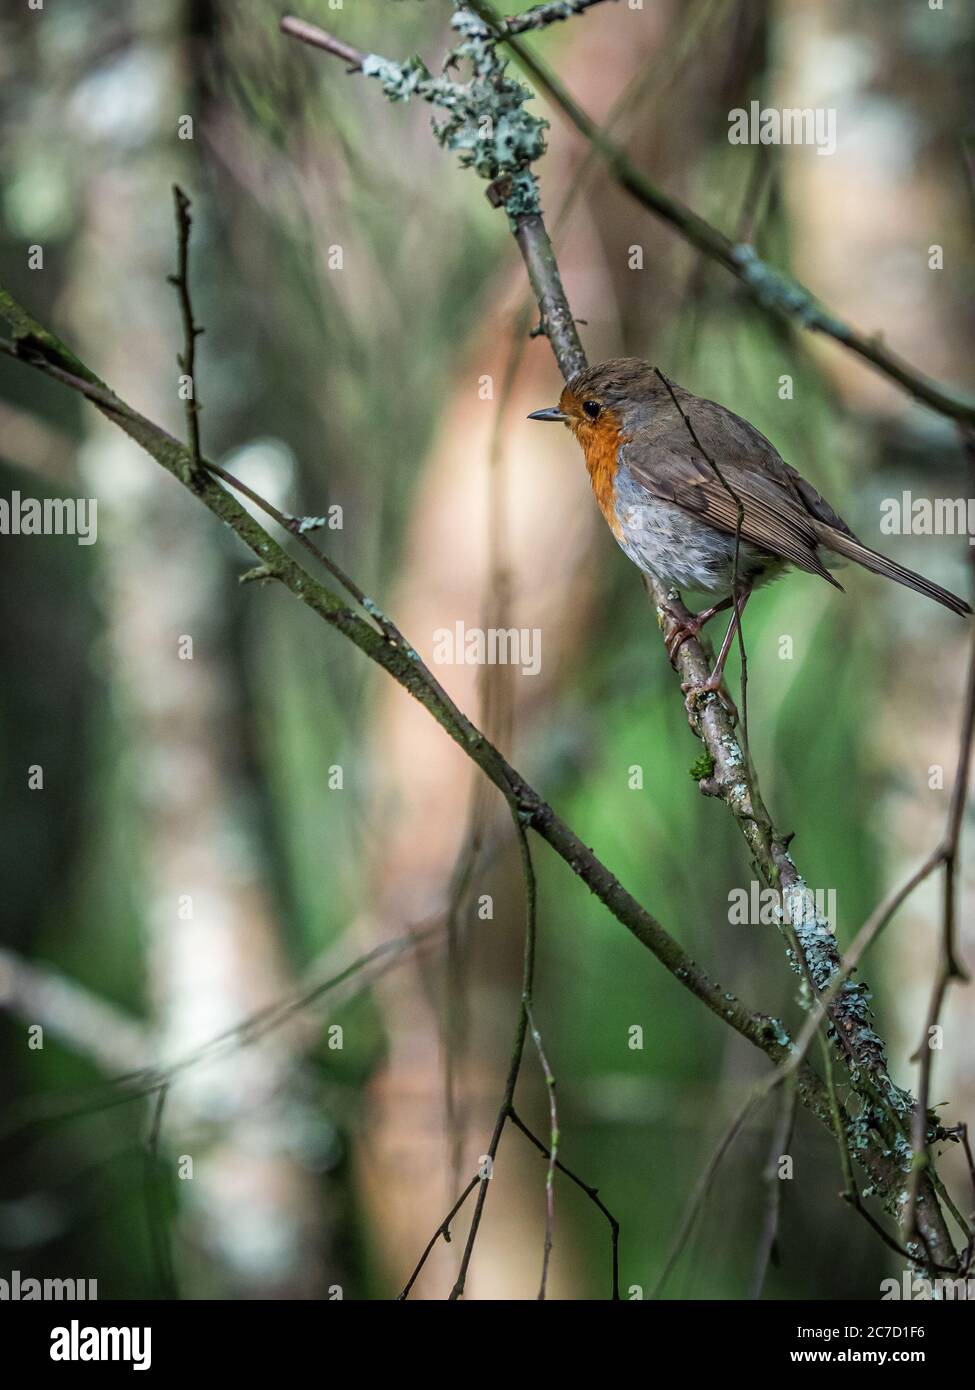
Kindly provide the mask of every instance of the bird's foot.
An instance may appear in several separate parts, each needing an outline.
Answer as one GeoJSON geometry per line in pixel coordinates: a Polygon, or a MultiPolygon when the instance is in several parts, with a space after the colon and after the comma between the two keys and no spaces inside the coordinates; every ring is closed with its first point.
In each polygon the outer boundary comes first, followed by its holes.
{"type": "Polygon", "coordinates": [[[707,623],[718,613],[731,606],[733,598],[729,597],[696,614],[679,615],[670,610],[677,624],[670,636],[666,639],[665,646],[671,664],[676,668],[676,658],[681,647],[688,640],[697,638],[707,623]]]}
{"type": "Polygon", "coordinates": [[[708,679],[702,682],[690,681],[682,682],[681,689],[685,696],[685,706],[690,717],[695,713],[698,705],[708,696],[712,694],[716,695],[725,707],[735,723],[739,723],[739,712],[724,682],[722,673],[713,673],[708,679]]]}
{"type": "Polygon", "coordinates": [[[685,621],[681,620],[666,640],[665,647],[671,665],[676,668],[676,659],[681,646],[687,641],[698,637],[704,625],[698,616],[691,616],[685,621]]]}

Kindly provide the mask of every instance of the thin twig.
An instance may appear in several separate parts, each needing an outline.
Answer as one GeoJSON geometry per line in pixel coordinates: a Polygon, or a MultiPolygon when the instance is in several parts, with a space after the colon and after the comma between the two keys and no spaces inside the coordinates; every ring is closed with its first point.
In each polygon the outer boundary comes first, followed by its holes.
{"type": "Polygon", "coordinates": [[[306,519],[285,514],[248,486],[220,466],[204,460],[201,455],[197,412],[199,408],[194,375],[195,361],[195,340],[204,330],[196,326],[188,275],[188,260],[191,232],[190,201],[178,186],[174,186],[179,249],[179,270],[177,275],[168,278],[179,290],[184,329],[184,352],[178,359],[181,366],[191,379],[191,395],[187,402],[190,452],[195,472],[205,468],[241,493],[291,535],[324,566],[376,623],[386,639],[395,644],[403,644],[402,635],[391,621],[338,564],[310,539],[306,519]]]}
{"type": "MultiPolygon", "coordinates": [[[[445,976],[446,1006],[444,1080],[446,1120],[453,1185],[458,1186],[463,1142],[463,1125],[456,1097],[456,1075],[467,1044],[467,993],[468,935],[462,932],[461,906],[468,892],[492,811],[491,786],[476,779],[471,788],[467,827],[452,877],[447,915],[447,958],[445,976]]],[[[510,626],[511,577],[505,541],[504,450],[504,424],[525,347],[529,314],[526,306],[514,319],[505,369],[498,394],[488,450],[488,504],[486,518],[488,564],[483,627],[504,630],[510,626]]],[[[481,687],[481,718],[487,736],[497,745],[510,741],[513,691],[510,666],[488,666],[481,687]]]]}
{"type": "MultiPolygon", "coordinates": [[[[605,1216],[610,1227],[612,1246],[612,1301],[620,1301],[619,1276],[619,1259],[620,1225],[600,1197],[598,1189],[589,1185],[559,1159],[555,1159],[555,1167],[585,1193],[592,1202],[605,1216]]],[[[518,1113],[513,1108],[509,1113],[509,1119],[539,1151],[546,1158],[551,1158],[551,1152],[521,1119],[518,1113]]]]}
{"type": "Polygon", "coordinates": [[[167,277],[169,282],[176,287],[179,296],[183,326],[184,344],[182,353],[177,354],[177,362],[188,383],[188,393],[185,397],[188,445],[193,472],[198,475],[202,467],[202,459],[199,422],[199,404],[195,368],[195,355],[196,339],[206,331],[195,323],[189,286],[188,263],[191,222],[190,201],[178,185],[173,185],[173,191],[177,231],[178,253],[178,269],[176,275],[167,277]]]}
{"type": "Polygon", "coordinates": [[[546,1177],[546,1223],[542,1270],[538,1299],[545,1300],[550,1257],[554,1238],[554,1176],[558,1160],[559,1128],[555,1089],[555,1078],[547,1058],[540,1033],[535,1023],[531,1006],[526,1003],[526,1011],[532,1038],[539,1056],[548,1093],[550,1128],[550,1142],[548,1167],[546,1177]]]}
{"type": "Polygon", "coordinates": [[[412,1288],[429,1257],[438,1239],[442,1236],[446,1243],[450,1243],[450,1224],[475,1188],[481,1180],[478,1173],[470,1181],[431,1237],[405,1286],[397,1297],[397,1301],[403,1301],[407,1299],[412,1288]]]}
{"type": "Polygon", "coordinates": [[[570,19],[603,2],[603,0],[548,0],[514,17],[507,17],[502,21],[501,30],[505,36],[512,37],[525,32],[544,29],[554,23],[570,19]]]}
{"type": "Polygon", "coordinates": [[[917,1229],[917,1207],[921,1172],[929,1165],[928,1136],[931,1075],[934,1056],[932,1033],[938,1024],[947,991],[953,980],[965,981],[969,977],[959,961],[956,937],[957,885],[962,826],[971,766],[973,739],[975,735],[975,637],[973,637],[959,750],[945,837],[938,853],[944,865],[942,927],[938,967],[924,1023],[924,1030],[913,1060],[919,1061],[918,1097],[911,1128],[912,1166],[908,1186],[908,1204],[905,1225],[909,1235],[916,1235],[924,1242],[924,1234],[917,1229]]]}
{"type": "Polygon", "coordinates": [[[458,1275],[448,1301],[456,1301],[462,1297],[487,1194],[488,1183],[493,1179],[493,1167],[505,1125],[510,1115],[523,1057],[528,1025],[528,1011],[532,997],[536,949],[537,907],[537,886],[526,832],[516,807],[512,806],[512,818],[521,855],[525,889],[525,927],[521,999],[504,1091],[487,1152],[486,1172],[480,1179],[480,1187],[458,1275]]]}
{"type": "MultiPolygon", "coordinates": [[[[164,1067],[143,1067],[114,1076],[79,1098],[79,1104],[66,1108],[55,1096],[55,1106],[46,1108],[43,1118],[48,1121],[62,1120],[156,1093],[199,1065],[216,1060],[235,1048],[250,1045],[279,1027],[342,984],[374,966],[381,974],[408,951],[418,949],[442,932],[442,928],[436,924],[414,929],[402,937],[381,943],[325,979],[303,984],[300,988],[216,1034],[164,1067]]],[[[5,1127],[0,1133],[18,1133],[17,1127],[5,1127]]]]}
{"type": "Polygon", "coordinates": [[[488,1184],[494,1177],[494,1166],[505,1124],[514,1118],[514,1096],[523,1058],[526,1035],[529,1028],[540,1057],[550,1098],[551,1144],[546,1189],[546,1230],[539,1298],[544,1301],[553,1236],[554,1208],[554,1171],[557,1164],[558,1124],[554,1098],[554,1079],[544,1051],[541,1038],[532,1018],[532,998],[537,941],[537,885],[527,834],[516,807],[511,806],[512,816],[520,852],[525,886],[526,911],[521,1002],[503,1094],[482,1168],[429,1241],[423,1255],[401,1297],[405,1298],[437,1239],[474,1186],[479,1183],[480,1187],[457,1278],[449,1296],[450,1302],[462,1298],[486,1199],[488,1184]]]}
{"type": "Polygon", "coordinates": [[[786,1086],[782,1099],[779,1120],[774,1127],[764,1176],[767,1195],[765,1219],[760,1237],[750,1297],[754,1301],[760,1299],[767,1274],[768,1266],[774,1254],[779,1227],[783,1181],[779,1171],[779,1165],[789,1146],[795,1122],[797,1096],[794,1085],[786,1086]]]}
{"type": "Polygon", "coordinates": [[[733,621],[735,625],[742,666],[742,727],[744,750],[748,752],[747,707],[747,661],[739,599],[738,584],[740,573],[740,553],[744,515],[744,505],[740,497],[727,481],[713,456],[704,449],[690,418],[681,406],[672,383],[659,369],[655,368],[655,373],[667,389],[674,405],[699,452],[712,469],[722,487],[726,491],[736,508],[736,527],[731,589],[733,621]]]}
{"type": "Polygon", "coordinates": [[[759,1097],[756,1092],[749,1095],[724,1132],[697,1182],[684,1211],[681,1222],[659,1276],[649,1295],[650,1300],[659,1299],[665,1285],[688,1241],[697,1215],[703,1209],[721,1161],[742,1128],[753,1107],[758,1103],[759,1097]]]}
{"type": "Polygon", "coordinates": [[[347,63],[349,72],[360,71],[366,55],[353,47],[329,34],[317,26],[294,16],[286,16],[281,19],[279,27],[283,33],[306,44],[323,50],[340,58],[347,63]]]}
{"type": "MultiPolygon", "coordinates": [[[[144,1177],[146,1208],[151,1248],[162,1298],[173,1301],[179,1297],[167,1224],[167,1214],[161,1201],[159,1151],[163,1113],[168,1094],[168,1085],[159,1085],[151,1111],[150,1124],[144,1151],[144,1177]]],[[[164,1190],[168,1190],[168,1184],[164,1184],[164,1190]]]]}

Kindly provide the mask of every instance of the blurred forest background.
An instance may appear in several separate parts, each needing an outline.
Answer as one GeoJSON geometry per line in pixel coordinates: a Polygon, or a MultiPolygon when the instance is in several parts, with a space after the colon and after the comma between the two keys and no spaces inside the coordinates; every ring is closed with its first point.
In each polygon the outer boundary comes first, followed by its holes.
{"type": "MultiPolygon", "coordinates": [[[[98,497],[98,544],[5,535],[0,544],[3,931],[0,958],[0,1274],[97,1278],[100,1297],[387,1297],[395,1294],[487,1146],[519,1003],[524,892],[507,811],[428,715],[284,591],[236,583],[252,560],[199,504],[77,397],[12,363],[0,364],[0,495],[98,497]],[[269,1004],[419,927],[430,930],[416,950],[383,957],[255,1042],[237,1040],[174,1077],[163,1106],[104,1083],[145,1064],[174,1062],[269,1004]],[[43,791],[26,788],[31,764],[44,767],[43,791]]],[[[598,517],[576,444],[523,418],[560,390],[504,217],[430,136],[428,107],[387,103],[378,86],[281,36],[269,0],[61,0],[38,11],[10,4],[0,20],[0,264],[9,289],[137,409],[182,436],[172,182],[190,195],[204,451],[291,513],[343,512],[322,542],[430,659],[435,629],[456,623],[542,629],[542,672],[451,666],[435,672],[581,836],[712,974],[766,1013],[797,1020],[796,985],[774,928],[730,925],[727,894],[753,877],[733,821],[687,774],[698,753],[639,580],[598,517]],[[28,246],[43,246],[43,271],[28,269],[28,246]]],[[[972,191],[961,140],[971,117],[975,13],[911,0],[647,0],[604,5],[528,40],[659,184],[808,284],[836,311],[940,380],[964,384],[972,359],[972,191]],[[837,109],[838,151],[728,144],[728,111],[751,101],[837,109]]],[[[540,174],[544,206],[590,359],[632,352],[754,421],[875,547],[967,594],[965,539],[880,535],[883,497],[967,495],[970,486],[955,430],[837,347],[770,319],[734,282],[617,190],[577,133],[539,99],[552,125],[540,174]]],[[[903,589],[848,569],[845,596],[802,574],[763,593],[747,610],[751,741],[768,803],[816,889],[835,890],[840,944],[940,838],[952,785],[966,638],[959,620],[903,589]]],[[[708,1155],[766,1061],[694,1002],[539,843],[540,945],[535,1011],[558,1083],[562,1157],[599,1191],[622,1225],[622,1288],[652,1292],[708,1155]]],[[[875,1298],[897,1260],[841,1201],[838,1155],[827,1133],[800,1112],[766,1298],[875,1298]]],[[[763,1176],[776,1113],[766,1106],[728,1153],[663,1297],[748,1297],[767,1197],[763,1176]]],[[[546,1164],[518,1133],[506,1132],[467,1286],[469,1298],[534,1297],[543,1253],[546,1164]]],[[[913,1085],[915,1048],[936,960],[939,903],[932,883],[902,910],[864,966],[899,1082],[913,1085]]],[[[366,51],[438,61],[451,41],[447,0],[304,0],[297,12],[366,51]]],[[[551,1297],[605,1298],[611,1289],[608,1229],[581,1192],[558,1183],[551,1297]]],[[[972,990],[951,993],[932,1095],[954,1120],[975,1117],[972,990]]],[[[464,1215],[439,1245],[412,1296],[446,1297],[463,1247],[464,1215]]],[[[544,1135],[548,1117],[540,1067],[528,1048],[518,1106],[544,1135]]],[[[961,949],[973,965],[969,873],[965,872],[961,949]]]]}

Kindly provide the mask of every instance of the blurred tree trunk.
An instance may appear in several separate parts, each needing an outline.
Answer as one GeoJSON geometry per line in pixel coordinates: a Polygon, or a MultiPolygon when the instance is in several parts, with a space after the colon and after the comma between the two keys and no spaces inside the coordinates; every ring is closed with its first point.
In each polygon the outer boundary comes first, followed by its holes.
{"type": "MultiPolygon", "coordinates": [[[[280,949],[280,931],[263,878],[262,852],[247,823],[240,701],[229,642],[226,573],[212,522],[119,432],[92,413],[81,471],[100,507],[104,619],[128,753],[142,857],[146,962],[160,1057],[171,1061],[284,994],[293,981],[280,949]]],[[[335,1278],[317,1176],[302,1162],[303,1103],[297,1094],[295,1037],[280,1029],[261,1041],[190,1072],[173,1087],[162,1114],[161,1171],[179,1202],[181,1238],[174,1265],[184,1293],[257,1298],[320,1296],[335,1278]],[[175,1174],[189,1155],[193,1179],[180,1182],[175,1174]]],[[[89,120],[100,141],[100,168],[88,184],[87,219],[79,244],[70,312],[78,348],[117,389],[180,435],[184,429],[174,353],[181,347],[176,299],[164,276],[175,267],[174,224],[166,177],[176,151],[189,174],[197,146],[176,141],[177,104],[173,102],[178,34],[163,34],[155,23],[88,80],[89,120]],[[128,115],[112,108],[113,62],[126,65],[126,84],[141,83],[145,125],[135,150],[128,115]]],[[[198,286],[207,273],[199,256],[190,271],[198,286]]]]}

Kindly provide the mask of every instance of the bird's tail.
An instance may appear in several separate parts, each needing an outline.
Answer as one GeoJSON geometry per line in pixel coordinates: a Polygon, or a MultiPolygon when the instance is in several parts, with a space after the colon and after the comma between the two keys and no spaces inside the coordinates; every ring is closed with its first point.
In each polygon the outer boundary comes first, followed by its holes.
{"type": "Polygon", "coordinates": [[[820,531],[820,544],[840,555],[853,560],[872,572],[892,579],[940,603],[959,615],[971,614],[973,610],[968,602],[929,580],[868,547],[854,537],[824,524],[820,531]]]}

